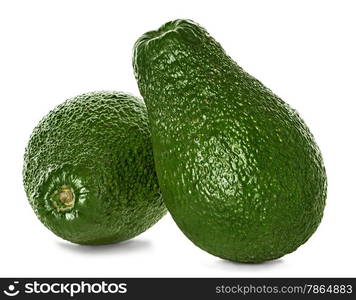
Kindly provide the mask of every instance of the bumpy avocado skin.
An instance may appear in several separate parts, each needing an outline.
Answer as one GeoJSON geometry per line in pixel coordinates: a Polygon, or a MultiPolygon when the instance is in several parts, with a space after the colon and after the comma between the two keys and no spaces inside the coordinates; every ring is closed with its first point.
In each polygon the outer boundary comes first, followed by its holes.
{"type": "Polygon", "coordinates": [[[135,237],[156,223],[167,212],[160,193],[155,170],[145,103],[140,99],[124,93],[104,91],[84,94],[68,100],[51,111],[34,130],[25,152],[23,174],[24,187],[31,206],[42,223],[58,236],[69,241],[80,244],[106,244],[125,240],[135,237]],[[59,200],[58,194],[62,189],[70,190],[74,203],[68,207],[59,200]]]}
{"type": "Polygon", "coordinates": [[[327,185],[325,170],[320,152],[311,133],[296,111],[235,63],[215,40],[200,25],[188,20],[178,20],[167,23],[157,30],[146,33],[135,43],[133,67],[140,91],[145,100],[148,110],[157,173],[165,203],[177,224],[187,237],[199,247],[216,256],[238,262],[259,262],[275,259],[295,250],[309,239],[321,221],[325,204],[327,185]]]}

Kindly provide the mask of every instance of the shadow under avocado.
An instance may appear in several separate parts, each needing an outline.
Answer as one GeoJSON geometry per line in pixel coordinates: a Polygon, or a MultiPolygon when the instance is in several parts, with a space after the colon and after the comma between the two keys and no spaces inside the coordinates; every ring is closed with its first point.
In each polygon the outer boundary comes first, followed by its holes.
{"type": "Polygon", "coordinates": [[[254,270],[258,271],[275,268],[282,266],[284,264],[284,260],[281,258],[273,260],[267,261],[260,263],[243,263],[220,259],[216,262],[216,265],[226,270],[228,269],[233,271],[240,270],[254,270]]]}
{"type": "Polygon", "coordinates": [[[102,253],[109,254],[116,254],[120,253],[122,254],[134,252],[145,251],[151,247],[151,242],[146,240],[134,239],[129,240],[112,244],[100,245],[81,245],[68,242],[64,241],[57,241],[58,246],[65,250],[76,252],[82,254],[104,254],[102,253]]]}

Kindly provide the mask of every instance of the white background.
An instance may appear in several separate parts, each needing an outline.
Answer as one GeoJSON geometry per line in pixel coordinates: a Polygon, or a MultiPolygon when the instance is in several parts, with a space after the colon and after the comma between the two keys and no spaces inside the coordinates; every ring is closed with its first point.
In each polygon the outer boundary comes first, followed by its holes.
{"type": "Polygon", "coordinates": [[[356,234],[356,163],[355,131],[356,89],[356,1],[235,1],[172,1],[42,0],[0,0],[0,127],[1,133],[0,176],[0,276],[121,276],[125,277],[152,276],[210,276],[239,277],[319,276],[356,276],[356,234]],[[55,236],[39,222],[30,208],[23,190],[21,173],[24,149],[33,128],[47,112],[68,98],[88,91],[110,89],[139,94],[131,66],[132,45],[140,35],[176,18],[191,18],[205,27],[243,68],[259,79],[299,112],[311,129],[322,151],[328,175],[329,189],[324,219],[317,231],[308,242],[293,253],[275,261],[255,265],[234,263],[214,257],[194,246],[178,229],[168,215],[155,226],[135,239],[119,244],[95,247],[74,245],[55,236]]]}

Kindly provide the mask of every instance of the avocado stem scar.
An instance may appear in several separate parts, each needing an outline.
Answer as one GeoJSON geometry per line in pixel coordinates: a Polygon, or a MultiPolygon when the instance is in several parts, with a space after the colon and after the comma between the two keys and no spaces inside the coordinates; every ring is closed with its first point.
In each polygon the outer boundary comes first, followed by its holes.
{"type": "Polygon", "coordinates": [[[57,209],[57,211],[65,211],[73,207],[75,200],[75,195],[73,189],[71,188],[67,185],[62,185],[56,190],[53,199],[53,204],[57,209]]]}
{"type": "Polygon", "coordinates": [[[67,186],[63,185],[65,186],[61,186],[61,190],[62,189],[59,194],[59,198],[62,203],[67,206],[69,206],[73,204],[74,200],[74,195],[71,190],[67,186]]]}

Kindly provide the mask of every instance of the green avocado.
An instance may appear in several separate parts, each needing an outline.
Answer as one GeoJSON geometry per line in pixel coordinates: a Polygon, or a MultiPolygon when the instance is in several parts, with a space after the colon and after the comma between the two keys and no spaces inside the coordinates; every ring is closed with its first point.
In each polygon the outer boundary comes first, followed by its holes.
{"type": "Polygon", "coordinates": [[[143,101],[133,96],[119,92],[102,91],[84,94],[68,100],[58,106],[40,121],[39,125],[34,129],[25,152],[23,174],[24,187],[29,201],[34,211],[42,223],[54,233],[65,240],[80,244],[104,244],[127,240],[136,236],[155,224],[167,212],[160,193],[155,169],[147,117],[147,110],[143,101]]]}
{"type": "Polygon", "coordinates": [[[295,250],[309,239],[321,221],[325,204],[327,183],[322,157],[311,133],[297,112],[234,62],[204,28],[189,20],[176,20],[167,23],[155,31],[146,32],[135,44],[133,64],[140,91],[147,105],[157,174],[165,203],[174,220],[186,236],[203,250],[225,259],[241,262],[259,262],[275,259],[295,250]]]}

